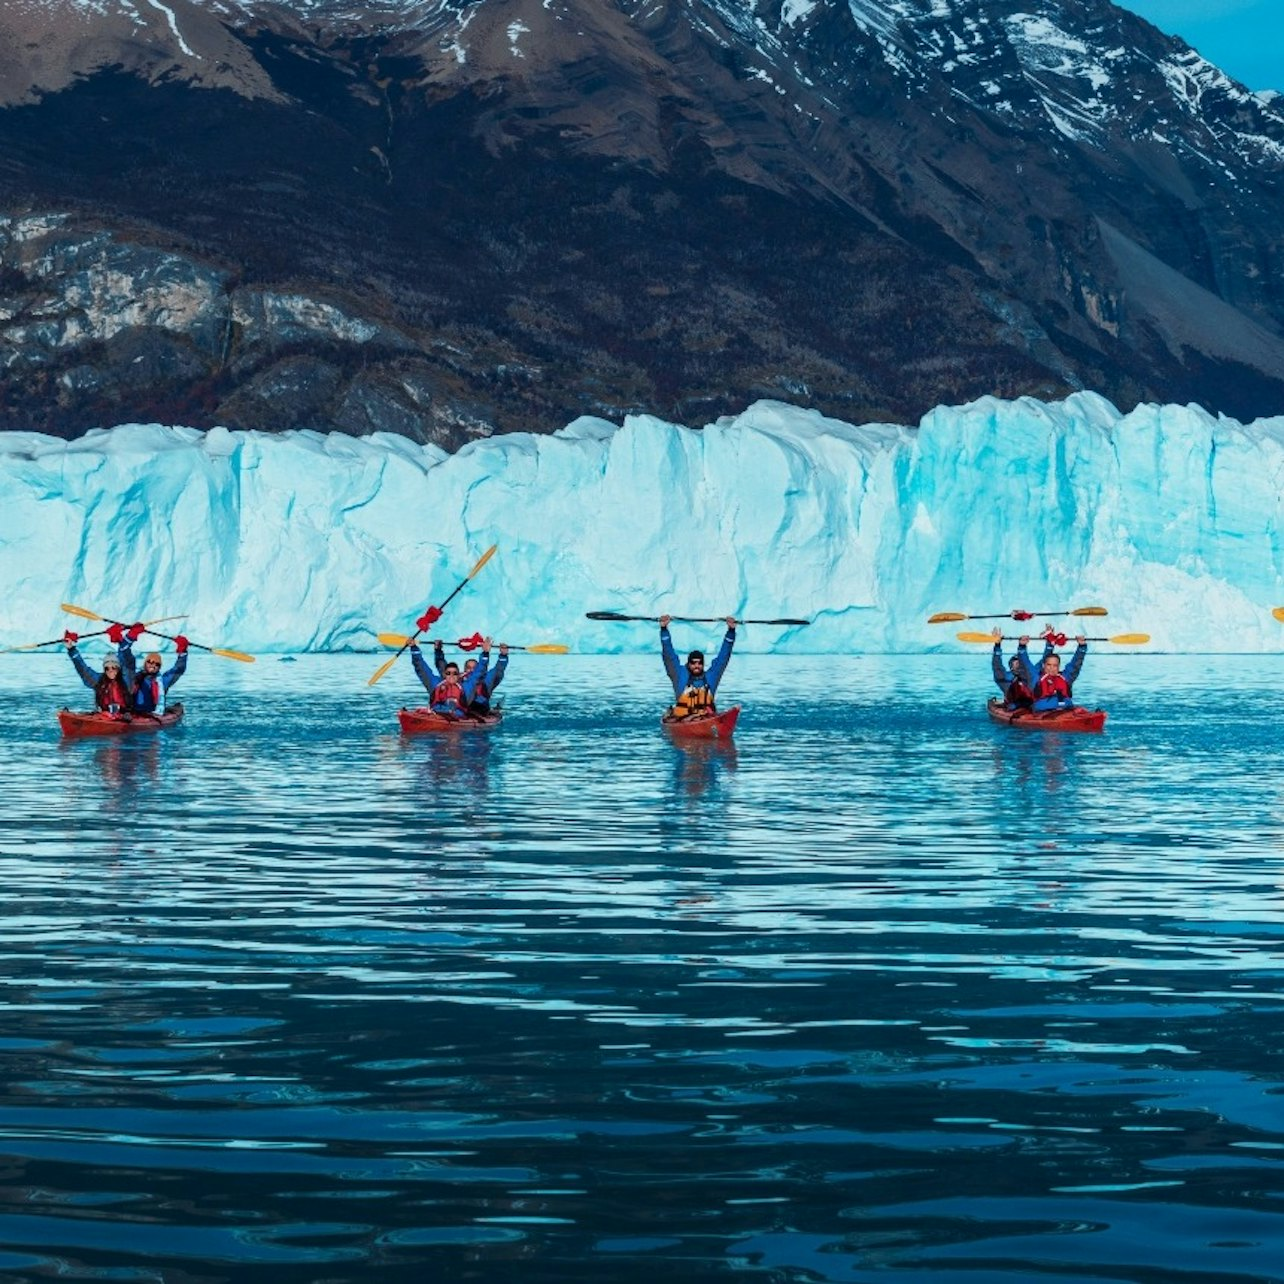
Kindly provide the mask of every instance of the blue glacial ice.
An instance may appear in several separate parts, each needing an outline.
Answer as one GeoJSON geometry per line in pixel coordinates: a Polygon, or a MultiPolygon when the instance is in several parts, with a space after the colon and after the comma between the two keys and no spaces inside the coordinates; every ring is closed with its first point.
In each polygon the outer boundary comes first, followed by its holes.
{"type": "Polygon", "coordinates": [[[442,599],[492,542],[500,552],[454,602],[440,630],[449,638],[479,630],[517,642],[558,640],[585,651],[642,650],[655,642],[648,626],[592,623],[584,611],[811,617],[810,629],[753,629],[752,649],[879,652],[958,648],[953,626],[926,626],[928,614],[1107,605],[1109,633],[1149,631],[1160,650],[1278,651],[1284,630],[1269,613],[1284,597],[1284,416],[1244,425],[1195,407],[1143,406],[1125,416],[1096,394],[1078,394],[1061,403],[988,399],[930,412],[917,428],[848,424],[771,401],[695,430],[637,414],[620,425],[584,417],[551,436],[519,433],[472,444],[453,456],[397,437],[240,432],[129,424],[69,442],[31,433],[0,433],[0,646],[56,636],[70,620],[58,610],[64,600],[126,617],[189,612],[188,634],[257,652],[373,648],[376,630],[408,630],[424,604],[442,599]]]}

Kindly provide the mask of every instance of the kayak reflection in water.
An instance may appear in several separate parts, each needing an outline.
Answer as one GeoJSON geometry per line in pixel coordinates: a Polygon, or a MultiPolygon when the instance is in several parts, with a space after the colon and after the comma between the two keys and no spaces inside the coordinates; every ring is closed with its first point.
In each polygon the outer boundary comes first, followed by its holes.
{"type": "Polygon", "coordinates": [[[411,659],[416,674],[426,689],[430,692],[429,703],[433,712],[445,717],[460,720],[469,717],[469,707],[475,696],[478,686],[485,680],[489,664],[490,639],[485,639],[479,662],[467,676],[462,675],[455,661],[444,662],[440,675],[434,673],[425,660],[416,642],[410,644],[411,659]]]}
{"type": "Polygon", "coordinates": [[[672,617],[663,614],[659,619],[662,658],[665,670],[673,686],[676,701],[666,717],[677,719],[716,713],[714,698],[719,683],[731,656],[735,641],[736,619],[730,616],[726,617],[727,631],[719,651],[712,664],[706,670],[704,653],[696,649],[689,652],[686,663],[681,663],[673,646],[668,627],[672,617]]]}
{"type": "MultiPolygon", "coordinates": [[[[1032,692],[1034,698],[1032,707],[1035,712],[1047,712],[1074,707],[1072,688],[1080,672],[1087,653],[1087,638],[1082,635],[1075,636],[1076,650],[1063,673],[1061,666],[1061,659],[1055,650],[1055,645],[1063,645],[1068,639],[1062,634],[1055,634],[1050,627],[1044,633],[1045,648],[1039,664],[1032,692]]],[[[1018,656],[1029,673],[1034,671],[1027,652],[1028,637],[1022,637],[1019,642],[1018,656]]]]}
{"type": "MultiPolygon", "coordinates": [[[[992,671],[993,679],[1003,693],[1004,708],[1010,710],[1031,709],[1034,699],[1029,670],[1022,661],[1020,652],[1013,655],[1005,668],[1002,655],[1003,630],[996,628],[993,632],[992,671]]],[[[1020,638],[1021,647],[1028,645],[1029,637],[1020,638]]]]}
{"type": "Polygon", "coordinates": [[[108,652],[102,661],[103,667],[102,672],[95,671],[78,652],[79,634],[67,629],[64,633],[63,639],[69,657],[85,685],[94,690],[96,711],[127,717],[130,700],[130,692],[118,653],[108,652]]]}

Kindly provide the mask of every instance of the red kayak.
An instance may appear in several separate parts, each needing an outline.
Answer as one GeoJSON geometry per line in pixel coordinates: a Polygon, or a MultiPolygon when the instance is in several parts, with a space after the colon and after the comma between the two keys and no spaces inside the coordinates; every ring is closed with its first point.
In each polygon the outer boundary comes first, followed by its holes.
{"type": "Polygon", "coordinates": [[[1108,714],[1100,709],[1092,710],[1079,706],[1049,712],[1036,712],[1025,709],[1005,709],[1001,700],[995,698],[988,702],[987,707],[990,718],[999,723],[1024,729],[1078,732],[1099,732],[1103,730],[1108,714]]]}
{"type": "Polygon", "coordinates": [[[740,706],[735,706],[722,713],[706,714],[677,719],[666,716],[662,718],[661,723],[665,730],[675,737],[685,739],[727,739],[731,737],[740,713],[740,706]]]}
{"type": "Polygon", "coordinates": [[[472,716],[460,719],[451,718],[434,712],[429,708],[423,707],[411,709],[403,707],[398,714],[401,730],[405,733],[436,732],[466,732],[492,729],[502,721],[502,713],[494,712],[480,717],[472,716]]]}
{"type": "Polygon", "coordinates": [[[175,726],[183,719],[184,709],[182,703],[175,703],[168,706],[163,714],[158,716],[145,714],[125,715],[96,712],[77,712],[64,708],[57,713],[63,736],[70,738],[117,736],[142,732],[153,732],[175,726]]]}

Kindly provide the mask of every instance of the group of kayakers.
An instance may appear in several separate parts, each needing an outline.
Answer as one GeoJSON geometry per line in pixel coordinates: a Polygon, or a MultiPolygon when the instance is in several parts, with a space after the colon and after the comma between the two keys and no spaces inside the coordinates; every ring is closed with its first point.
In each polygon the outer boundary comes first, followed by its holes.
{"type": "Polygon", "coordinates": [[[1056,646],[1065,644],[1069,640],[1048,627],[1041,636],[1046,646],[1036,667],[1028,653],[1029,635],[1019,636],[1017,652],[1004,664],[1002,652],[1003,634],[1001,628],[993,631],[992,678],[1003,693],[1003,709],[1008,710],[1029,710],[1036,713],[1052,712],[1073,707],[1072,687],[1082,668],[1088,649],[1087,637],[1081,635],[1075,636],[1076,650],[1063,672],[1056,646]]]}
{"type": "MultiPolygon", "coordinates": [[[[114,622],[105,632],[116,649],[105,657],[98,672],[80,655],[78,634],[69,630],[63,634],[67,652],[83,682],[94,691],[96,711],[121,718],[160,717],[165,713],[167,692],[185,674],[190,643],[182,634],[175,636],[176,662],[162,673],[162,656],[153,650],[145,655],[140,673],[132,647],[147,629],[141,622],[128,626],[114,622]]],[[[458,644],[481,649],[461,665],[446,656],[442,640],[433,640],[431,665],[414,637],[407,643],[415,674],[429,694],[430,711],[449,720],[487,720],[495,717],[491,699],[506,674],[510,647],[499,644],[497,662],[491,667],[493,639],[476,636],[458,644]]],[[[1076,649],[1063,671],[1057,647],[1070,640],[1049,626],[1040,637],[1045,647],[1037,663],[1029,655],[1030,634],[1019,637],[1016,653],[1004,662],[1002,630],[993,632],[992,675],[1001,692],[1003,710],[1053,712],[1073,706],[1073,687],[1087,655],[1088,638],[1075,636],[1076,649]]],[[[692,648],[682,662],[674,646],[669,628],[672,616],[659,617],[661,659],[675,698],[664,719],[672,723],[715,715],[715,695],[734,649],[738,619],[726,616],[726,632],[713,662],[706,664],[704,651],[692,648]]],[[[416,622],[424,629],[436,621],[428,615],[416,622]]]]}
{"type": "MultiPolygon", "coordinates": [[[[69,657],[85,685],[94,691],[96,712],[123,719],[142,717],[159,719],[165,714],[167,693],[186,671],[190,642],[181,634],[174,637],[177,654],[176,662],[165,672],[160,652],[147,652],[140,673],[132,647],[147,629],[142,622],[127,626],[114,622],[105,632],[114,649],[103,658],[101,671],[93,669],[79,651],[80,636],[69,629],[62,636],[69,657]]],[[[466,643],[480,646],[479,656],[467,658],[462,670],[454,660],[447,660],[442,640],[434,640],[431,667],[425,659],[416,640],[409,644],[414,671],[428,692],[431,710],[445,718],[483,720],[493,716],[491,700],[507,669],[510,649],[504,644],[499,645],[497,662],[491,667],[492,638],[466,639],[466,643]]]]}

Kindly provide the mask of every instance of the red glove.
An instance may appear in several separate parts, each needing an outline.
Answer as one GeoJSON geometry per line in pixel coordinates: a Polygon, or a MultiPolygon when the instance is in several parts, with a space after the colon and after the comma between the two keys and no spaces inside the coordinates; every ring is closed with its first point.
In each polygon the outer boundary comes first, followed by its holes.
{"type": "Polygon", "coordinates": [[[442,613],[440,609],[435,606],[430,605],[426,610],[424,614],[416,620],[416,624],[419,631],[423,632],[429,629],[433,623],[440,619],[442,613]]]}
{"type": "Polygon", "coordinates": [[[128,639],[132,642],[137,641],[140,636],[146,631],[145,626],[142,622],[136,622],[130,626],[127,632],[128,639]]]}
{"type": "Polygon", "coordinates": [[[185,636],[180,634],[175,636],[174,640],[178,654],[186,654],[189,646],[189,641],[185,636]]]}
{"type": "Polygon", "coordinates": [[[66,629],[63,636],[63,640],[69,649],[75,646],[80,636],[75,632],[66,629]]]}
{"type": "Polygon", "coordinates": [[[1035,617],[1029,612],[1021,610],[1013,610],[1010,614],[1012,619],[1019,621],[1027,621],[1035,617]]]}
{"type": "Polygon", "coordinates": [[[106,631],[108,638],[113,644],[118,646],[124,641],[125,633],[125,626],[118,623],[112,623],[106,631]]]}
{"type": "Polygon", "coordinates": [[[467,651],[475,650],[483,644],[483,640],[480,634],[476,633],[470,637],[460,639],[457,644],[460,649],[467,651]]]}

